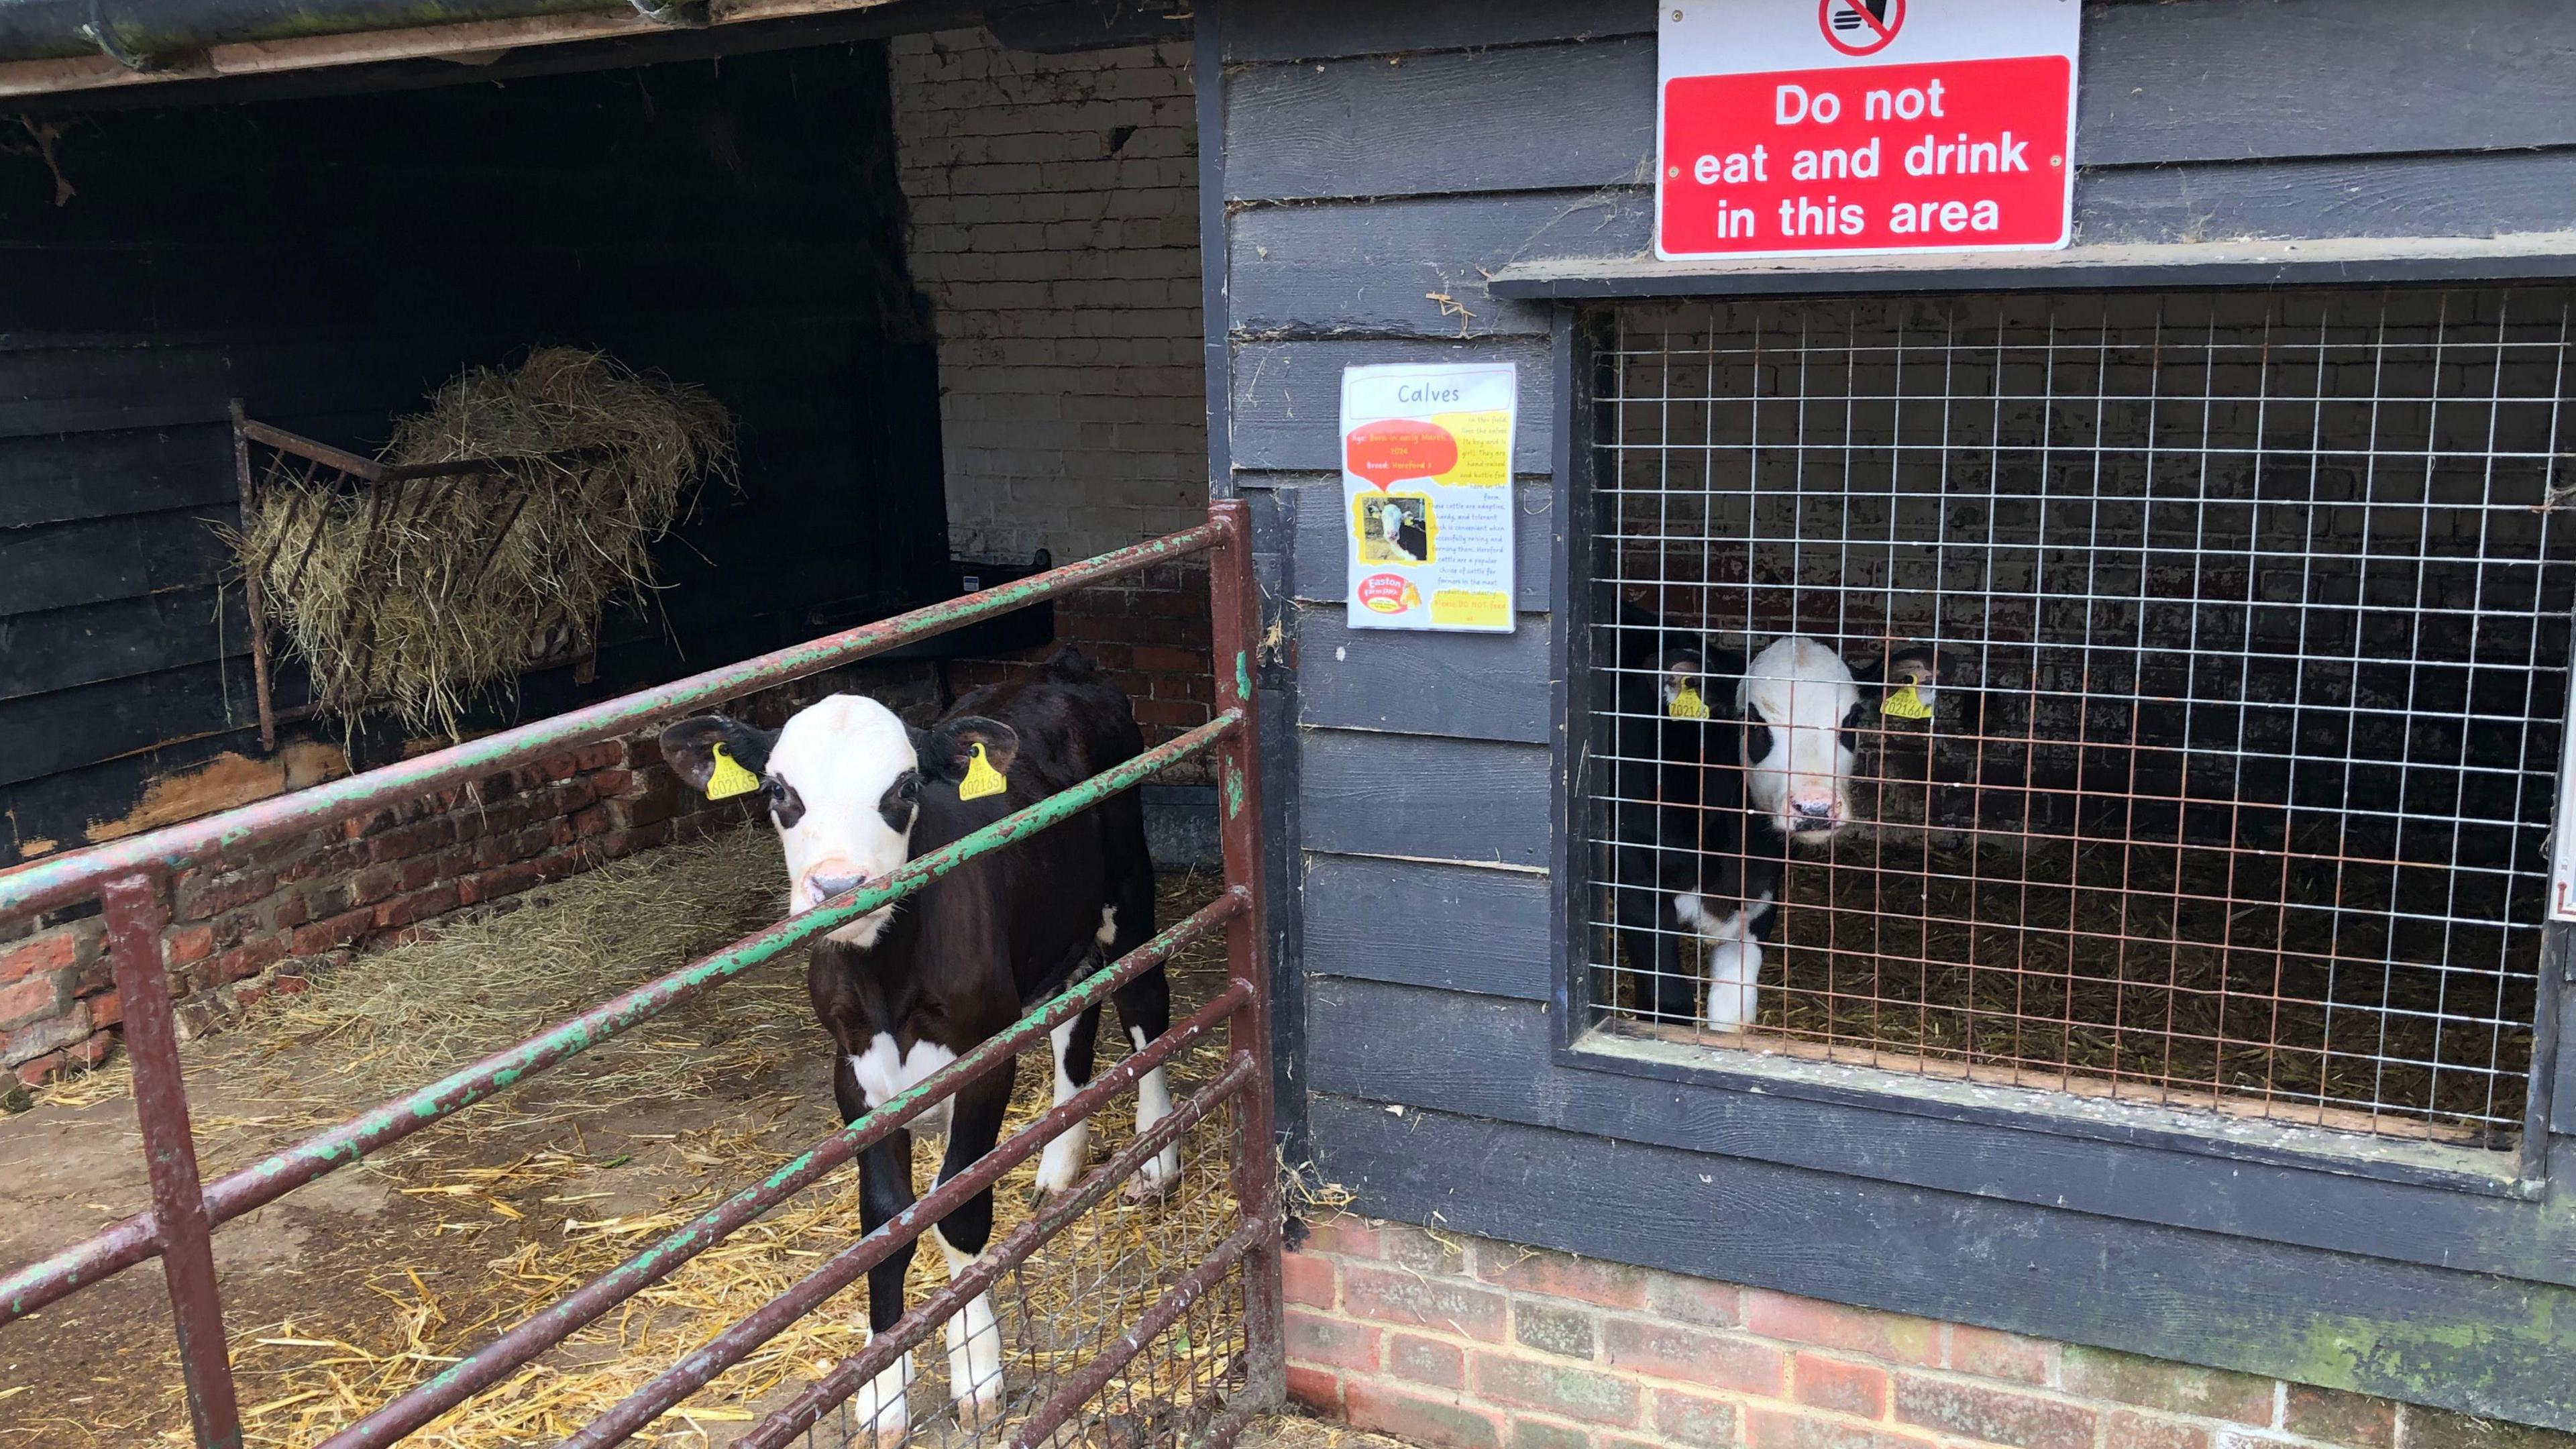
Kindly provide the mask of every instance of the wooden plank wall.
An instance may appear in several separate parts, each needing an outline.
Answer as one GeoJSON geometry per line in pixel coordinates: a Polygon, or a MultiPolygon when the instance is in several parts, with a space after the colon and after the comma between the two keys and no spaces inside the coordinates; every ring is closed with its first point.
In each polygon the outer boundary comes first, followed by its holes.
{"type": "MultiPolygon", "coordinates": [[[[1230,466],[1281,560],[1278,686],[1293,696],[1294,740],[1273,750],[1274,831],[1294,854],[1277,912],[1300,1007],[1302,1149],[1366,1211],[1744,1282],[2576,1428],[2559,1364],[2576,1345],[2576,1211],[2563,1187],[2539,1201],[2391,1173],[2324,1172],[2296,1158],[2200,1151],[2187,1118],[2170,1133],[2035,1133],[1966,1107],[1891,1102],[1866,1084],[1799,1092],[1684,1073],[1658,1078],[1570,1066],[1553,1045],[1562,964],[1552,922],[1551,542],[1563,395],[1545,307],[1492,298],[1482,279],[1505,262],[1637,255],[1650,240],[1655,8],[1639,0],[1228,0],[1201,49],[1223,55],[1221,184],[1230,466]],[[1512,359],[1522,366],[1520,628],[1508,639],[1353,632],[1343,625],[1336,407],[1346,363],[1512,359]]],[[[2576,227],[2576,40],[2547,0],[2179,0],[2086,6],[2077,193],[2079,240],[2157,243],[2240,237],[2473,235],[2576,227]]]]}
{"type": "MultiPolygon", "coordinates": [[[[63,847],[131,809],[150,781],[256,745],[242,601],[214,526],[237,517],[226,399],[244,396],[255,416],[363,450],[462,365],[507,362],[537,343],[592,345],[711,389],[740,419],[743,489],[711,495],[684,539],[663,550],[660,612],[612,622],[593,689],[577,692],[564,670],[529,680],[523,708],[535,712],[754,652],[924,599],[946,557],[933,354],[905,278],[883,53],[873,44],[400,93],[65,117],[55,151],[68,198],[39,159],[0,149],[0,741],[0,866],[47,841],[63,847]]],[[[290,666],[283,703],[302,697],[290,666]]]]}

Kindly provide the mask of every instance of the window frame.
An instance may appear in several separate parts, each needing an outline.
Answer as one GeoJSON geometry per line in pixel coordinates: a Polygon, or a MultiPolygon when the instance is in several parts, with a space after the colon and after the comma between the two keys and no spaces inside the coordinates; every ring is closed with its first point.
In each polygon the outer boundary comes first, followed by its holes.
{"type": "MultiPolygon", "coordinates": [[[[2550,1196],[2552,1134],[2558,1102],[2576,1108],[2569,1061],[2558,1040],[2567,981],[2576,973],[2575,926],[2545,922],[2535,990],[2535,1035],[2518,1151],[2498,1151],[2138,1103],[2102,1101],[2039,1088],[1952,1081],[1886,1069],[1627,1036],[1599,1025],[1591,997],[1591,880],[1584,767],[1594,728],[1586,700],[1599,591],[1592,585],[1602,404],[1597,370],[1619,306],[1758,293],[1793,300],[1889,293],[1981,294],[2023,287],[2056,291],[2178,291],[2288,284],[2446,283],[2463,286],[2576,276],[2576,257],[2554,257],[2537,266],[2461,265],[2448,258],[2413,267],[2275,267],[2259,279],[2216,268],[2093,269],[2067,265],[2061,252],[2053,262],[2025,267],[1917,271],[1789,269],[1742,275],[1646,273],[1624,280],[1590,272],[1502,279],[1496,294],[1551,302],[1551,351],[1562,422],[1555,439],[1552,612],[1551,707],[1562,726],[1552,747],[1553,1062],[1562,1069],[1611,1077],[1790,1099],[1851,1116],[1851,1131],[1884,1131],[1904,1119],[1929,1119],[2096,1144],[2106,1173],[2110,1154],[2132,1146],[2440,1190],[2468,1197],[2537,1202],[2550,1196]]],[[[2576,754],[2576,695],[2570,695],[2569,754],[2576,754]]]]}

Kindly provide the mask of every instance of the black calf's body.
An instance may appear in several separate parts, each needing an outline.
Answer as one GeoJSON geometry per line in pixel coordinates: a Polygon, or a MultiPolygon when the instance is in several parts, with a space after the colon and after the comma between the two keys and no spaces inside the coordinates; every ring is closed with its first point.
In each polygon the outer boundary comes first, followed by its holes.
{"type": "Polygon", "coordinates": [[[1681,945],[1684,934],[1710,935],[1703,922],[1732,939],[1767,940],[1777,920],[1775,902],[1789,846],[1782,833],[1746,808],[1738,695],[1745,659],[1631,607],[1623,611],[1615,650],[1613,757],[1608,766],[1613,828],[1613,917],[1632,970],[1648,973],[1640,989],[1639,1008],[1659,1020],[1686,1022],[1698,1019],[1698,978],[1684,970],[1681,945]]]}
{"type": "Polygon", "coordinates": [[[1915,719],[1929,714],[1941,665],[1936,651],[1918,646],[1877,650],[1854,665],[1812,639],[1793,635],[1777,640],[1748,660],[1634,608],[1623,608],[1612,655],[1609,783],[1613,919],[1632,970],[1647,973],[1639,1007],[1657,1020],[1702,1020],[1713,1031],[1735,1031],[1753,1023],[1763,947],[1777,927],[1778,902],[1792,841],[1823,842],[1853,820],[1851,781],[1862,731],[1888,707],[1915,719]],[[1704,942],[1705,1009],[1695,1010],[1698,981],[1683,972],[1681,938],[1686,931],[1704,942]],[[1908,692],[1901,707],[1889,699],[1891,687],[1908,692]]]}
{"type": "MultiPolygon", "coordinates": [[[[1059,824],[960,866],[895,906],[815,942],[807,975],[813,1010],[835,1043],[834,1090],[843,1120],[853,1121],[1003,1029],[1091,963],[1125,954],[1154,934],[1155,884],[1138,795],[1125,790],[1059,824]]],[[[820,899],[891,869],[878,836],[890,832],[908,856],[934,850],[1139,753],[1143,742],[1126,697],[1067,649],[1032,680],[980,690],[962,699],[929,732],[888,734],[875,703],[840,695],[800,715],[776,736],[692,720],[665,733],[665,749],[683,775],[702,785],[714,767],[702,748],[721,741],[745,767],[761,771],[798,885],[790,903],[820,899]],[[974,794],[979,757],[1007,782],[997,793],[974,794]],[[850,827],[830,839],[807,839],[798,832],[831,824],[833,815],[850,827]]],[[[1008,1066],[988,1074],[914,1122],[947,1138],[940,1181],[969,1166],[996,1143],[1016,1072],[1008,1066]]],[[[949,1323],[951,1392],[970,1421],[999,1410],[1000,1350],[990,1305],[980,1296],[949,1323]]],[[[915,1201],[910,1131],[894,1131],[860,1157],[862,1225],[872,1232],[915,1201]]],[[[1162,1034],[1169,1021],[1168,983],[1155,967],[1112,996],[1122,1024],[1138,1046],[1162,1034]]],[[[955,1209],[933,1229],[955,1273],[987,1247],[993,1215],[989,1188],[955,1209]]],[[[1090,1079],[1097,1007],[1055,1032],[1057,1101],[1090,1079]]],[[[862,1393],[857,1408],[884,1443],[902,1435],[909,1355],[862,1393]]],[[[900,1319],[911,1244],[870,1271],[869,1319],[876,1332],[900,1319]]],[[[1088,1132],[1081,1125],[1050,1142],[1040,1165],[1041,1189],[1067,1188],[1082,1168],[1088,1132]]],[[[1139,1085],[1140,1128],[1168,1111],[1168,1092],[1159,1069],[1139,1085]]],[[[1178,1171],[1177,1148],[1148,1166],[1147,1184],[1160,1186],[1178,1171]]]]}

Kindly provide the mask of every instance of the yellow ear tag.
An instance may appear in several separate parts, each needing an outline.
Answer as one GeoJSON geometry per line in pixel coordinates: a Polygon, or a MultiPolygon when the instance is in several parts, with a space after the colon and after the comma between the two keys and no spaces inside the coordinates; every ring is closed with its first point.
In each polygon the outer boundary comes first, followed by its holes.
{"type": "Polygon", "coordinates": [[[1883,702],[1882,711],[1884,715],[1901,719],[1918,720],[1931,718],[1934,712],[1919,696],[1914,685],[1908,684],[1888,695],[1883,702]]]}
{"type": "Polygon", "coordinates": [[[762,787],[759,778],[732,757],[726,745],[717,742],[712,748],[715,763],[705,787],[706,797],[711,800],[720,800],[759,791],[762,787]]]}
{"type": "Polygon", "coordinates": [[[1711,711],[1695,689],[1686,685],[1673,696],[1668,706],[1668,717],[1679,719],[1704,720],[1711,717],[1711,711]]]}
{"type": "Polygon", "coordinates": [[[960,800],[970,800],[1003,793],[1007,788],[1007,782],[1003,774],[994,768],[987,759],[985,743],[977,742],[972,745],[970,763],[965,776],[959,783],[958,792],[960,800]]]}

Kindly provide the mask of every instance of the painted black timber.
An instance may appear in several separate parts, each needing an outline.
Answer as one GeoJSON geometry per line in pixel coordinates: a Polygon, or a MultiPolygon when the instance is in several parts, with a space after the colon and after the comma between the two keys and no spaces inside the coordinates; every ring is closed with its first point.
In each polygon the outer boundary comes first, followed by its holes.
{"type": "MultiPolygon", "coordinates": [[[[1316,977],[1346,977],[1541,1002],[1550,997],[1555,957],[1548,949],[1549,881],[1537,875],[1456,865],[1311,854],[1303,886],[1306,969],[1316,977]]],[[[1335,1007],[1324,1012],[1335,1029],[1347,1029],[1348,1014],[1335,1007]]],[[[1317,1055],[1317,1061],[1347,1049],[1336,1046],[1317,1055]]],[[[1370,1043],[1383,1042],[1373,1028],[1370,1043]]]]}
{"type": "Polygon", "coordinates": [[[1511,361],[1519,363],[1519,407],[1512,461],[1516,474],[1544,474],[1551,466],[1557,403],[1544,340],[1520,338],[1486,342],[1339,338],[1304,342],[1237,342],[1234,348],[1232,390],[1234,464],[1238,469],[1332,471],[1340,469],[1338,410],[1343,366],[1362,363],[1511,361]]]}
{"type": "Polygon", "coordinates": [[[1299,811],[1305,848],[1344,853],[1505,865],[1537,870],[1547,864],[1550,752],[1540,747],[1345,730],[1299,730],[1302,749],[1299,811]]]}
{"type": "Polygon", "coordinates": [[[2576,1401],[2565,1390],[2576,1290],[2228,1237],[1470,1116],[1419,1106],[1401,1113],[1319,1090],[1312,1108],[1320,1169],[1372,1211],[1444,1228],[1815,1297],[2262,1374],[2553,1427],[2576,1428],[2576,1401]]]}
{"type": "Polygon", "coordinates": [[[1527,681],[1544,673],[1551,648],[1548,616],[1522,613],[1510,634],[1467,634],[1355,629],[1346,624],[1346,606],[1337,601],[1330,605],[1299,607],[1301,724],[1454,738],[1547,744],[1555,733],[1546,692],[1530,688],[1527,681]]]}
{"type": "Polygon", "coordinates": [[[1309,1007],[1315,1042],[1310,1070],[1317,1090],[1525,1123],[2206,1231],[2576,1286],[2576,1213],[2496,1192],[2463,1192],[2432,1174],[2373,1173],[2356,1157],[2337,1164],[2332,1134],[2312,1132],[2309,1154],[2216,1151],[2231,1144],[2194,1136],[2189,1112],[2135,1112],[2135,1127],[2098,1119],[2077,1132],[2049,1093],[1990,1088],[1986,1104],[1938,1104],[1888,1093],[1809,1093],[1751,1063],[1730,1080],[1690,1081],[1571,1066],[1553,1047],[1549,1005],[1369,974],[1313,986],[1309,1007]],[[1457,1031],[1473,1052],[1371,1053],[1395,1032],[1457,1031]]]}

